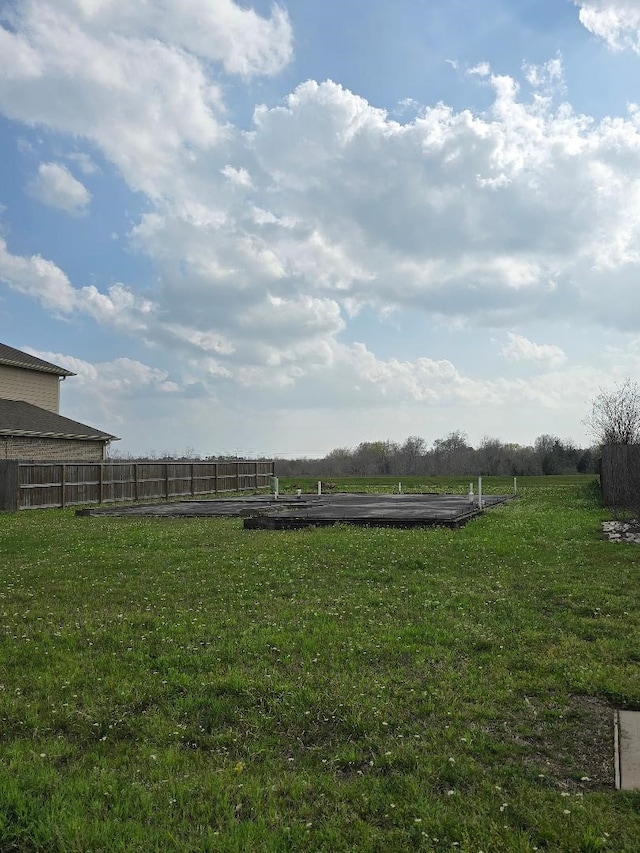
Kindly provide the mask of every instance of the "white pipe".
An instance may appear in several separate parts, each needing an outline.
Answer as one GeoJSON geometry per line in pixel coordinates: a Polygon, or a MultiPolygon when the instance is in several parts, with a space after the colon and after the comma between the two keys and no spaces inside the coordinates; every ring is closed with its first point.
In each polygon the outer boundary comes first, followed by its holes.
{"type": "Polygon", "coordinates": [[[483,505],[482,496],[482,476],[478,476],[478,505],[479,509],[482,509],[483,505]]]}
{"type": "Polygon", "coordinates": [[[473,487],[473,483],[469,483],[469,490],[468,495],[469,503],[473,503],[474,495],[473,487]]]}
{"type": "Polygon", "coordinates": [[[317,492],[318,496],[321,496],[322,494],[322,481],[318,481],[317,486],[317,492]]]}
{"type": "Polygon", "coordinates": [[[517,477],[514,476],[513,481],[514,479],[514,495],[517,495],[517,477]]]}
{"type": "Polygon", "coordinates": [[[398,484],[398,494],[402,494],[402,484],[400,481],[398,484]]]}
{"type": "Polygon", "coordinates": [[[274,495],[274,499],[278,500],[279,490],[279,479],[276,477],[272,477],[271,479],[273,490],[274,495]]]}

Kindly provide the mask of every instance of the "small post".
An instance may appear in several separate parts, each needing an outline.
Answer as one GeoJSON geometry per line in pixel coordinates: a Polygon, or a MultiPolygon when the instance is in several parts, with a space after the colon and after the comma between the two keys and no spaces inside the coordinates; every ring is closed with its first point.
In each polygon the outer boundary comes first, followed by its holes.
{"type": "Polygon", "coordinates": [[[322,481],[318,481],[317,486],[317,492],[318,496],[321,496],[322,494],[322,481]]]}
{"type": "Polygon", "coordinates": [[[61,506],[63,509],[66,505],[66,467],[63,462],[60,467],[61,473],[61,506]]]}
{"type": "Polygon", "coordinates": [[[469,503],[473,503],[474,497],[473,483],[470,483],[469,486],[468,499],[469,497],[469,503]]]}
{"type": "Polygon", "coordinates": [[[478,476],[478,505],[479,509],[482,509],[483,505],[482,496],[482,476],[478,476]]]}
{"type": "Polygon", "coordinates": [[[279,494],[279,479],[275,476],[271,478],[271,482],[274,498],[277,501],[279,494]]]}
{"type": "Polygon", "coordinates": [[[402,494],[402,484],[400,481],[398,484],[398,494],[402,494]]]}
{"type": "Polygon", "coordinates": [[[514,496],[515,495],[517,495],[517,477],[514,476],[513,481],[514,496]]]}

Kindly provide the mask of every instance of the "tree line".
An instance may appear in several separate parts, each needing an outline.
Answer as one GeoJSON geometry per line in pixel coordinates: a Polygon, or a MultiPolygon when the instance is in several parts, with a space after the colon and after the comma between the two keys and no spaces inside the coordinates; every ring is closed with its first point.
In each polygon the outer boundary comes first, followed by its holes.
{"type": "Polygon", "coordinates": [[[492,476],[524,476],[553,474],[596,473],[600,451],[596,448],[579,448],[571,442],[552,435],[540,435],[531,446],[503,442],[495,438],[485,437],[476,448],[470,445],[466,433],[455,431],[429,445],[420,436],[410,436],[402,443],[387,440],[362,442],[354,448],[336,448],[321,459],[277,459],[277,476],[311,476],[321,478],[344,476],[412,475],[437,476],[487,475],[492,476]]]}

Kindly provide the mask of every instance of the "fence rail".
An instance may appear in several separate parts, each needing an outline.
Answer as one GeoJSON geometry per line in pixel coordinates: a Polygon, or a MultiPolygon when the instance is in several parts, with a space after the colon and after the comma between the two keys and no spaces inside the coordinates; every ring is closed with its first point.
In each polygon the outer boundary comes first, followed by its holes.
{"type": "Polygon", "coordinates": [[[273,472],[273,463],[263,461],[239,462],[96,462],[92,463],[76,462],[29,463],[12,460],[0,461],[0,511],[13,511],[32,508],[49,508],[101,503],[165,499],[268,488],[273,472]]]}

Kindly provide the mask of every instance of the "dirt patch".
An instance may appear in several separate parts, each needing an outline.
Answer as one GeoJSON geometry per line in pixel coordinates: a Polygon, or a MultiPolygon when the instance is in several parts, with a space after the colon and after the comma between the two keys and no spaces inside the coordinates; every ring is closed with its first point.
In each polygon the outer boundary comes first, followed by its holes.
{"type": "Polygon", "coordinates": [[[492,729],[492,734],[519,747],[519,761],[558,788],[567,792],[602,790],[614,787],[613,710],[606,701],[592,696],[572,696],[565,705],[550,701],[526,698],[520,713],[492,729]]]}

